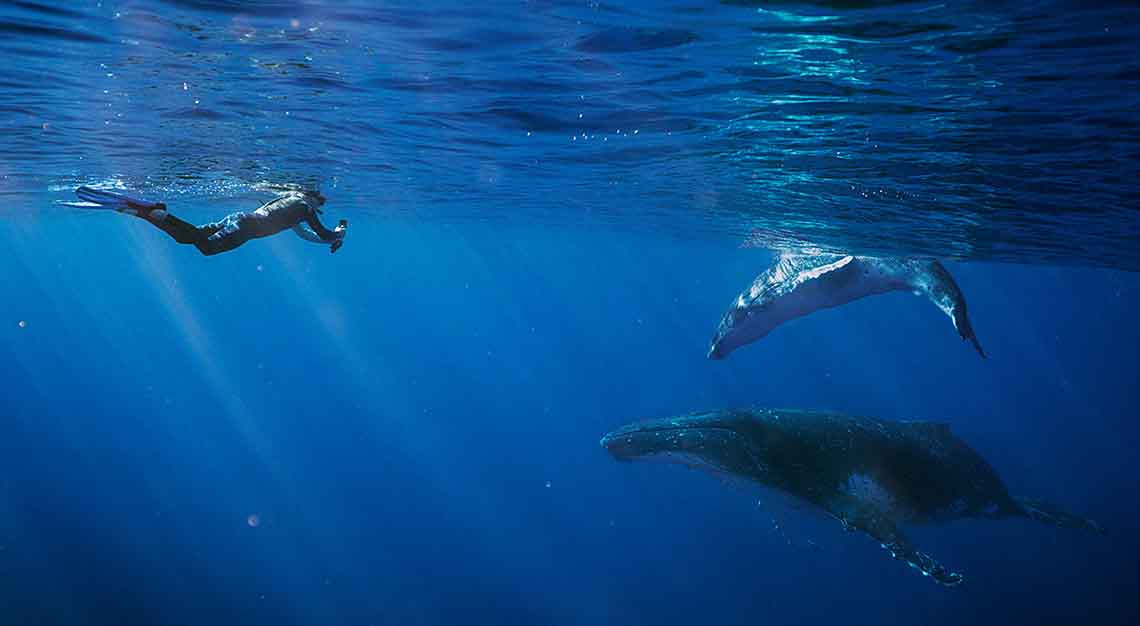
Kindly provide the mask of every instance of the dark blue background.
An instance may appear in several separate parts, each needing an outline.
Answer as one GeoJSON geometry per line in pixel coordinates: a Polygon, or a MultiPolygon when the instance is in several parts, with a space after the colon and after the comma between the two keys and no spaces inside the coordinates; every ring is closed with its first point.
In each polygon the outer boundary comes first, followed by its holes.
{"type": "Polygon", "coordinates": [[[1140,275],[1093,268],[1139,269],[1140,9],[1123,2],[780,2],[504,0],[489,3],[247,0],[0,1],[0,624],[582,624],[1129,624],[1138,621],[1136,427],[1140,275]],[[1109,528],[1104,538],[1017,520],[913,528],[916,543],[967,576],[963,588],[944,590],[893,560],[873,542],[755,488],[660,464],[616,464],[597,444],[604,432],[640,418],[751,404],[944,421],[995,465],[1014,493],[1050,499],[1109,528]],[[935,307],[906,293],[876,297],[790,323],[720,363],[705,360],[706,346],[725,307],[771,260],[766,248],[943,257],[968,296],[973,323],[991,359],[982,361],[935,307]],[[349,242],[334,256],[287,233],[208,260],[134,218],[65,206],[81,183],[166,201],[177,215],[199,224],[258,204],[266,182],[317,185],[330,198],[326,219],[350,219],[349,242]]]}
{"type": "Polygon", "coordinates": [[[1124,622],[1135,610],[1136,482],[1132,472],[1138,331],[1133,321],[1140,285],[1135,275],[1099,270],[976,264],[952,264],[991,360],[981,361],[934,306],[904,293],[869,299],[790,323],[723,362],[705,361],[704,349],[723,307],[770,260],[767,252],[649,235],[486,225],[458,227],[363,220],[336,257],[293,238],[278,238],[205,260],[128,217],[83,214],[6,222],[0,232],[7,250],[0,357],[4,363],[0,577],[7,620],[13,623],[424,623],[809,623],[840,620],[870,623],[1124,622]],[[943,419],[993,463],[1015,493],[1048,498],[1099,519],[1111,532],[1105,539],[1023,521],[969,522],[913,529],[916,542],[967,574],[966,586],[947,591],[892,560],[871,541],[746,487],[676,467],[614,463],[596,443],[605,431],[641,417],[750,404],[828,408],[889,418],[943,419]]]}

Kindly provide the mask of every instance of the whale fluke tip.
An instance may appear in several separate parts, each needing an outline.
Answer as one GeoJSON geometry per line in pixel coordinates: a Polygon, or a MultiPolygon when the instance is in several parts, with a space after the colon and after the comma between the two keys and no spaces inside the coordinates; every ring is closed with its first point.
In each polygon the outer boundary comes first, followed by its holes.
{"type": "Polygon", "coordinates": [[[984,359],[989,359],[976,337],[972,336],[971,335],[970,340],[978,353],[984,359]]]}
{"type": "Polygon", "coordinates": [[[1063,510],[1052,504],[1040,500],[1015,496],[1014,500],[1020,508],[1023,515],[1032,519],[1061,527],[1085,530],[1101,536],[1107,535],[1106,530],[1098,523],[1090,519],[1081,517],[1063,510]]]}

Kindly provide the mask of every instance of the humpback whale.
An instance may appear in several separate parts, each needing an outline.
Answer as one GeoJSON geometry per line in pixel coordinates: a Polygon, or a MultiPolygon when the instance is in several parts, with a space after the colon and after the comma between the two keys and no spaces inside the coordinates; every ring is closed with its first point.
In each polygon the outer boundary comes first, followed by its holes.
{"type": "Polygon", "coordinates": [[[982,358],[986,356],[976,337],[968,316],[965,298],[949,273],[938,261],[834,255],[785,255],[780,257],[775,265],[763,272],[748,289],[739,295],[720,323],[708,351],[708,359],[721,359],[737,348],[762,338],[782,323],[824,309],[842,305],[864,297],[900,290],[909,291],[928,298],[950,317],[960,336],[970,341],[982,358]]]}
{"type": "Polygon", "coordinates": [[[822,510],[839,521],[846,530],[864,533],[878,541],[888,552],[943,585],[956,586],[964,577],[913,546],[900,528],[901,524],[937,522],[965,518],[995,519],[1025,517],[1067,528],[1080,528],[1104,535],[1101,526],[1040,500],[1011,496],[999,476],[984,458],[951,433],[949,424],[930,422],[904,422],[831,413],[796,410],[746,409],[703,412],[627,425],[605,435],[600,444],[618,461],[665,455],[686,464],[718,474],[739,477],[792,496],[822,510]]]}

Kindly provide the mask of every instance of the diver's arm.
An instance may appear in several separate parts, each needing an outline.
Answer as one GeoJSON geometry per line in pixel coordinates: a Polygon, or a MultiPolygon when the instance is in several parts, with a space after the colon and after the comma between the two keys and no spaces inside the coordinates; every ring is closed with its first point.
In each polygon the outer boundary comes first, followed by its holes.
{"type": "Polygon", "coordinates": [[[292,229],[299,237],[307,241],[320,244],[324,244],[329,243],[323,240],[305,224],[297,224],[292,229]]]}
{"type": "Polygon", "coordinates": [[[343,244],[347,226],[347,220],[341,219],[335,230],[329,230],[322,225],[315,213],[310,213],[306,218],[306,224],[299,224],[294,227],[294,231],[300,236],[308,241],[330,244],[330,252],[335,253],[343,244]]]}
{"type": "Polygon", "coordinates": [[[321,242],[326,243],[333,243],[340,239],[340,234],[328,229],[322,224],[314,211],[306,216],[305,220],[312,232],[320,238],[321,242]]]}

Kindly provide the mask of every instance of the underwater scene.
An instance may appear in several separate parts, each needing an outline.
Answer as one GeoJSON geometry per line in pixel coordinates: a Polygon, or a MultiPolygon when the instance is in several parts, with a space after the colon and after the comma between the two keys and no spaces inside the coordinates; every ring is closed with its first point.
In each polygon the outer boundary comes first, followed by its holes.
{"type": "Polygon", "coordinates": [[[1135,624],[1140,617],[1140,484],[1136,473],[1140,392],[1140,9],[1134,2],[853,0],[372,2],[363,0],[0,0],[0,625],[18,625],[855,624],[880,625],[1135,624]]]}

